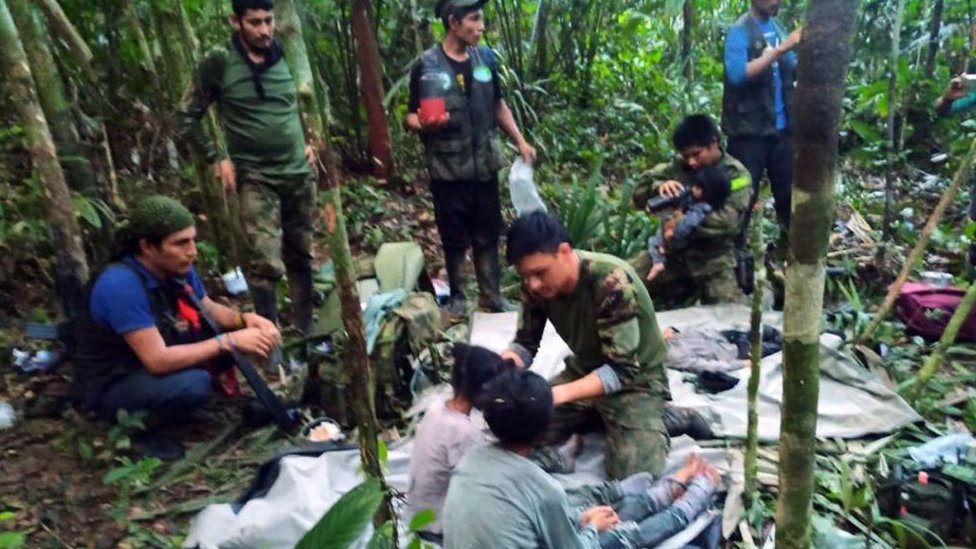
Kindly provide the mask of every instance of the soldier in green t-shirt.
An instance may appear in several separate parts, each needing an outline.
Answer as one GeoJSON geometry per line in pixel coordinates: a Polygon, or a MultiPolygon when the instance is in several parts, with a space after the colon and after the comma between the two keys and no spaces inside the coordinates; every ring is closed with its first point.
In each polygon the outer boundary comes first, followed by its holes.
{"type": "Polygon", "coordinates": [[[227,193],[239,192],[242,223],[249,247],[249,259],[245,270],[258,315],[278,322],[276,282],[287,272],[291,293],[295,327],[307,334],[312,327],[312,282],[311,259],[312,215],[316,203],[312,148],[306,144],[300,116],[296,86],[283,56],[282,47],[274,36],[275,23],[272,0],[232,0],[233,11],[230,20],[235,32],[226,47],[213,49],[201,60],[177,112],[182,136],[210,163],[227,193]],[[229,158],[222,158],[205,128],[204,117],[211,104],[216,104],[216,111],[226,139],[229,158]]]}
{"type": "MultiPolygon", "coordinates": [[[[620,479],[640,471],[658,474],[663,467],[670,444],[665,422],[665,402],[671,398],[664,363],[668,350],[656,320],[653,302],[634,271],[625,261],[609,255],[572,249],[565,229],[558,220],[546,213],[538,211],[518,217],[513,223],[507,235],[507,257],[522,277],[523,291],[521,313],[515,340],[502,355],[523,367],[529,366],[539,347],[546,322],[550,321],[574,354],[567,362],[566,370],[553,381],[553,397],[557,407],[548,433],[542,443],[548,445],[603,424],[607,438],[606,468],[609,479],[620,479]]],[[[539,450],[537,457],[549,471],[558,472],[560,457],[548,446],[539,450]]]]}
{"type": "Polygon", "coordinates": [[[724,171],[730,182],[730,194],[723,207],[710,213],[691,235],[685,247],[667,252],[666,263],[653,263],[651,254],[645,251],[630,261],[657,304],[665,308],[680,307],[697,298],[704,304],[743,301],[743,295],[734,275],[736,239],[747,225],[751,187],[749,173],[743,165],[720,148],[720,133],[714,122],[707,115],[690,115],[681,121],[673,133],[672,139],[678,154],[670,162],[659,165],[639,176],[633,196],[633,204],[639,209],[644,210],[648,200],[657,196],[677,196],[693,186],[695,175],[705,168],[717,166],[724,171]]]}

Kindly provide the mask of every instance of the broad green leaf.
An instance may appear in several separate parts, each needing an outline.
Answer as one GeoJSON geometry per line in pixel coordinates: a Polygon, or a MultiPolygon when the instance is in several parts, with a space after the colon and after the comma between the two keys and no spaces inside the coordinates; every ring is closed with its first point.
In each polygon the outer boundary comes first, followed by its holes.
{"type": "Polygon", "coordinates": [[[344,495],[330,508],[320,520],[296,545],[296,549],[346,549],[356,541],[369,523],[383,499],[382,485],[378,479],[371,478],[344,495]]]}
{"type": "Polygon", "coordinates": [[[409,524],[409,531],[415,532],[432,523],[436,520],[436,515],[433,509],[424,509],[413,516],[409,524]]]}

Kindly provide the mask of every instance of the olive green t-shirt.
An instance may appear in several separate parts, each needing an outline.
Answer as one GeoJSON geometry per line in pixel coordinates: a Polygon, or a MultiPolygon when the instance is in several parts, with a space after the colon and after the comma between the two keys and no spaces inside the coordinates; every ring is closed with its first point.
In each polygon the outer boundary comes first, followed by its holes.
{"type": "Polygon", "coordinates": [[[296,87],[284,57],[259,75],[265,94],[265,99],[259,98],[250,68],[239,52],[232,46],[211,50],[200,62],[190,88],[185,93],[178,110],[182,135],[212,163],[219,158],[213,141],[204,128],[203,119],[208,107],[215,102],[220,123],[225,135],[228,152],[237,169],[253,169],[267,176],[306,176],[310,171],[305,152],[305,141],[300,114],[296,87]]]}
{"type": "Polygon", "coordinates": [[[571,294],[547,300],[536,298],[523,286],[522,309],[514,343],[523,347],[534,356],[538,349],[546,322],[550,321],[575,355],[567,363],[567,372],[581,378],[604,365],[611,366],[621,382],[624,391],[644,391],[666,398],[670,396],[664,363],[667,356],[667,349],[656,320],[654,307],[645,287],[629,264],[611,255],[575,250],[580,259],[579,281],[571,294]]]}

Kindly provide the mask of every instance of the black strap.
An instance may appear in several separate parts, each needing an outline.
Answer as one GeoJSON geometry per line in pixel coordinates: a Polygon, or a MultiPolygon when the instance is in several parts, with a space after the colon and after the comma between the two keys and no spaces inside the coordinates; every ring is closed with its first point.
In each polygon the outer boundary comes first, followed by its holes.
{"type": "MultiPolygon", "coordinates": [[[[288,410],[277,396],[267,385],[246,356],[236,350],[232,350],[231,355],[236,365],[261,403],[266,407],[277,427],[287,434],[292,434],[297,426],[297,418],[290,414],[288,410]]],[[[222,334],[222,330],[210,312],[195,294],[191,286],[184,281],[180,281],[182,286],[181,290],[184,297],[189,300],[192,306],[197,309],[201,316],[216,334],[222,334]]]]}

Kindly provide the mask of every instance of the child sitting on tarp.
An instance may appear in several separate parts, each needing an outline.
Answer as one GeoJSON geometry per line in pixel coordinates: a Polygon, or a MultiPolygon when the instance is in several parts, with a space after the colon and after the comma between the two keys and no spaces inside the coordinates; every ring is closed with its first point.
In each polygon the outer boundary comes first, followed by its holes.
{"type": "Polygon", "coordinates": [[[666,481],[667,488],[636,475],[617,484],[617,506],[602,505],[573,509],[565,489],[527,457],[532,453],[536,439],[547,430],[553,411],[552,391],[548,382],[537,374],[522,369],[501,373],[484,388],[482,408],[487,422],[498,443],[471,448],[454,471],[444,505],[444,549],[511,549],[531,547],[546,547],[562,549],[644,547],[652,546],[680,531],[707,507],[720,480],[714,469],[697,461],[686,466],[684,482],[676,478],[666,481]],[[636,477],[635,481],[624,488],[625,483],[636,477]]]}
{"type": "Polygon", "coordinates": [[[437,400],[428,407],[418,427],[411,456],[410,478],[407,496],[407,516],[411,517],[429,508],[435,512],[435,521],[424,527],[421,536],[429,541],[439,541],[442,530],[440,516],[451,473],[462,457],[471,447],[488,442],[485,432],[470,417],[471,411],[479,405],[482,386],[504,370],[514,368],[514,364],[501,359],[499,355],[484,348],[459,343],[454,345],[452,352],[454,360],[451,382],[454,394],[449,400],[437,400]]]}

